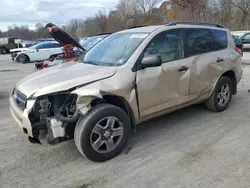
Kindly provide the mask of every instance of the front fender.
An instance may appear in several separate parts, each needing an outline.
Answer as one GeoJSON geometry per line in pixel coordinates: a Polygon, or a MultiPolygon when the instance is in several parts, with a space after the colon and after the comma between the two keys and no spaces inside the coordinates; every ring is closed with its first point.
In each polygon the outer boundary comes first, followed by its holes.
{"type": "Polygon", "coordinates": [[[95,89],[88,89],[84,90],[75,90],[70,93],[75,94],[78,96],[77,101],[77,108],[82,114],[86,114],[87,112],[91,107],[91,103],[93,100],[98,98],[101,99],[103,98],[103,96],[99,90],[95,89]]]}
{"type": "Polygon", "coordinates": [[[29,58],[30,58],[28,54],[24,52],[18,52],[17,55],[16,59],[19,59],[17,58],[21,55],[25,55],[29,58]]]}

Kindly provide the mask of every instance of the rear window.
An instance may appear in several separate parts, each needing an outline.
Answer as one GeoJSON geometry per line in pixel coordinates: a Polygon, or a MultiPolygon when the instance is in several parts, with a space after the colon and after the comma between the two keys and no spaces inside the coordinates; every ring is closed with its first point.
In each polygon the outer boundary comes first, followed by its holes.
{"type": "Polygon", "coordinates": [[[228,40],[227,33],[226,31],[216,30],[211,30],[212,35],[214,40],[214,44],[216,48],[216,50],[222,50],[227,48],[228,44],[228,40]]]}

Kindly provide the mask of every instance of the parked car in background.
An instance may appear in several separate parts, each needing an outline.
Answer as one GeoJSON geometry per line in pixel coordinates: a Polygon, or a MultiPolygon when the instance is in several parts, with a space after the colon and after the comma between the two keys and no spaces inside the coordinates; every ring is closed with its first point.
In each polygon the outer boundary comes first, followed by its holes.
{"type": "Polygon", "coordinates": [[[29,48],[25,49],[20,52],[18,52],[14,60],[18,61],[16,62],[24,63],[38,61],[42,61],[58,55],[63,53],[61,45],[58,42],[54,41],[47,41],[45,42],[41,42],[29,48]]]}
{"type": "Polygon", "coordinates": [[[244,52],[243,45],[243,43],[239,40],[233,41],[235,42],[236,50],[238,48],[241,53],[242,57],[244,52]]]}
{"type": "Polygon", "coordinates": [[[90,37],[80,43],[83,48],[87,50],[88,50],[96,44],[111,34],[98,34],[100,35],[90,37]]]}
{"type": "MultiPolygon", "coordinates": [[[[95,36],[86,38],[83,42],[80,42],[80,44],[82,47],[83,48],[75,47],[73,48],[73,52],[69,52],[73,54],[74,55],[66,55],[66,51],[70,50],[68,49],[64,49],[64,54],[60,55],[57,57],[43,61],[44,62],[37,62],[35,65],[36,70],[41,70],[41,69],[50,67],[64,63],[72,62],[73,61],[77,59],[84,53],[99,42],[108,36],[110,35],[108,34],[102,34],[95,36]]],[[[64,37],[72,38],[69,40],[73,40],[74,38],[65,35],[64,37]]],[[[62,45],[63,45],[63,43],[59,43],[62,45]]],[[[71,48],[70,51],[72,50],[71,48]]],[[[77,42],[76,40],[75,42],[77,42]]]]}
{"type": "Polygon", "coordinates": [[[236,42],[239,38],[239,36],[237,35],[232,35],[234,41],[236,42]]]}
{"type": "Polygon", "coordinates": [[[231,33],[232,35],[240,37],[247,33],[250,33],[250,30],[244,30],[240,31],[231,31],[231,33]]]}
{"type": "Polygon", "coordinates": [[[79,43],[81,43],[88,39],[90,37],[80,37],[79,39],[79,43]]]}
{"type": "Polygon", "coordinates": [[[93,46],[77,63],[65,63],[30,75],[16,84],[10,95],[10,107],[12,116],[32,143],[41,143],[39,139],[44,139],[51,144],[57,143],[74,138],[77,149],[82,155],[93,161],[99,162],[108,160],[118,155],[126,145],[132,128],[145,121],[186,107],[195,104],[204,103],[209,110],[216,112],[221,112],[227,109],[231,102],[232,96],[237,94],[237,85],[241,80],[243,71],[241,61],[241,54],[235,47],[234,42],[229,30],[217,24],[194,22],[176,22],[163,25],[140,27],[126,30],[115,33],[93,46]]]}
{"type": "Polygon", "coordinates": [[[248,33],[246,33],[238,38],[237,42],[240,43],[244,44],[243,45],[243,50],[248,50],[246,51],[250,50],[250,32],[248,33]]]}
{"type": "Polygon", "coordinates": [[[0,54],[4,54],[9,53],[9,50],[20,47],[22,47],[21,42],[20,44],[21,40],[19,38],[11,37],[6,37],[4,38],[0,38],[0,54]]]}

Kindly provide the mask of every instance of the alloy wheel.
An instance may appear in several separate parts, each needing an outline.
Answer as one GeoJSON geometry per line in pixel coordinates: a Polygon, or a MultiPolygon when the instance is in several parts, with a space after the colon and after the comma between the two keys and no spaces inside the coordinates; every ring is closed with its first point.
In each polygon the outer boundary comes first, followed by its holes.
{"type": "Polygon", "coordinates": [[[221,88],[220,88],[218,93],[217,96],[218,105],[222,107],[223,106],[229,101],[230,97],[230,88],[228,84],[224,84],[224,86],[223,84],[221,88]]]}
{"type": "Polygon", "coordinates": [[[111,117],[106,117],[102,119],[96,124],[92,130],[90,137],[90,142],[92,147],[96,152],[101,153],[105,153],[112,152],[119,144],[122,138],[123,134],[123,125],[120,120],[119,121],[116,117],[110,116],[111,117]]]}

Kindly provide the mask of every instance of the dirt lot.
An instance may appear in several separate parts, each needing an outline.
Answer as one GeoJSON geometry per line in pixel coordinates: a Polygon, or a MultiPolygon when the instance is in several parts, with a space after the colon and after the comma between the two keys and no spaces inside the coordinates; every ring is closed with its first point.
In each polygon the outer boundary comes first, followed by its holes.
{"type": "Polygon", "coordinates": [[[234,97],[230,108],[222,113],[214,113],[210,112],[200,105],[194,106],[148,122],[138,127],[138,131],[132,138],[132,148],[128,153],[124,152],[116,158],[104,163],[94,163],[87,160],[80,155],[75,146],[73,141],[66,142],[56,146],[49,146],[33,145],[16,125],[10,115],[8,97],[9,91],[16,81],[22,77],[34,71],[34,64],[20,65],[11,62],[9,56],[0,56],[0,116],[1,120],[0,125],[0,187],[9,188],[39,187],[54,188],[70,187],[75,188],[104,188],[108,187],[143,188],[151,187],[176,188],[215,188],[219,187],[232,188],[250,188],[250,118],[249,114],[250,94],[248,90],[250,86],[250,67],[245,67],[244,78],[240,84],[238,95],[234,97]]]}

